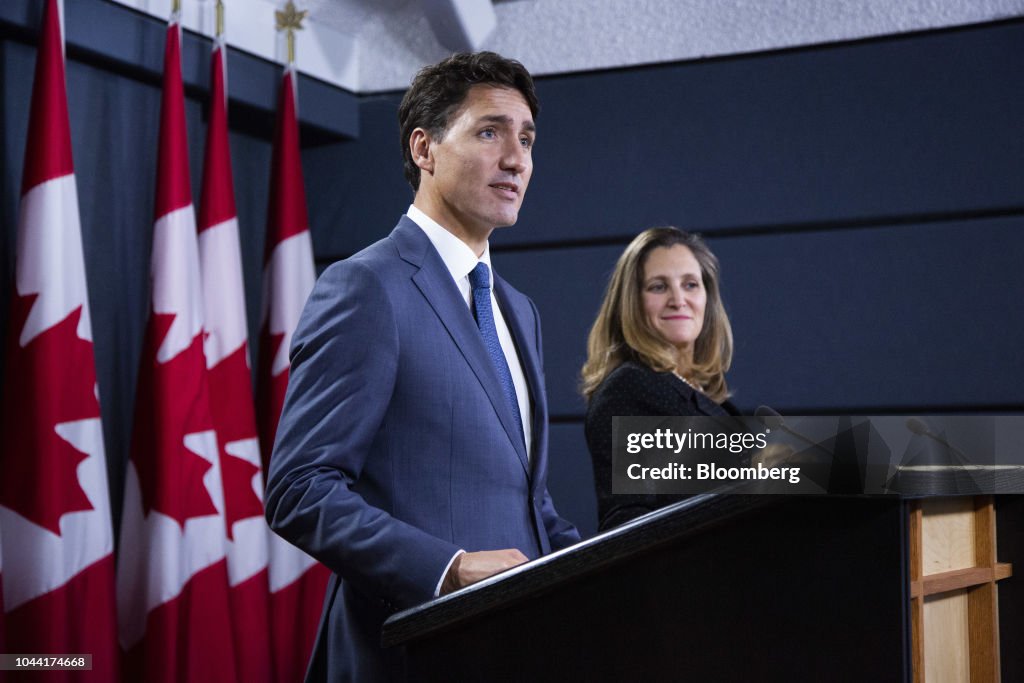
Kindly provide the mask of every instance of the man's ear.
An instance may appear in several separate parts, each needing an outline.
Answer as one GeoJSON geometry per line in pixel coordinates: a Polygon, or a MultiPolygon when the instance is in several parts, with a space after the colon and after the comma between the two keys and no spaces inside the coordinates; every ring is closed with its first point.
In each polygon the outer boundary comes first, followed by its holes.
{"type": "Polygon", "coordinates": [[[429,133],[425,129],[418,127],[413,130],[410,136],[409,144],[413,162],[425,173],[432,174],[434,167],[434,160],[432,152],[432,139],[429,133]]]}

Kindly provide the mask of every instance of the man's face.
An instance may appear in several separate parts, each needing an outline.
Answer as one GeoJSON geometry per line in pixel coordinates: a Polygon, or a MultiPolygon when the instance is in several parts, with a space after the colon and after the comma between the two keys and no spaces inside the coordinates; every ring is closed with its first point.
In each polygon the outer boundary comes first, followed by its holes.
{"type": "Polygon", "coordinates": [[[421,169],[421,182],[416,203],[442,225],[465,240],[486,240],[493,228],[515,224],[532,172],[532,148],[535,136],[535,125],[529,107],[521,93],[512,88],[478,85],[471,87],[460,109],[451,118],[441,142],[424,136],[423,156],[417,159],[416,131],[413,135],[413,153],[421,169]]]}

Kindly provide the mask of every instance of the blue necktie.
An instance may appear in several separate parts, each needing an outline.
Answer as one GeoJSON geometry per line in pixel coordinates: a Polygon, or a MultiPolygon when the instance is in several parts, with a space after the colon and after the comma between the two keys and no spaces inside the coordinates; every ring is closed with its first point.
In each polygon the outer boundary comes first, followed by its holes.
{"type": "Polygon", "coordinates": [[[518,427],[520,436],[523,434],[522,420],[517,396],[509,368],[497,334],[491,302],[489,267],[481,261],[468,275],[471,284],[475,315],[482,338],[502,384],[502,388],[518,427]]]}

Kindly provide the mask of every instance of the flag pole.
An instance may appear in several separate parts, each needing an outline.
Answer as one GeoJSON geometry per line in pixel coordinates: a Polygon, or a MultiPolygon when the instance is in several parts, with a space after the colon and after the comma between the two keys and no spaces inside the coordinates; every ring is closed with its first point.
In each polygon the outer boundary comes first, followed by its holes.
{"type": "Polygon", "coordinates": [[[277,31],[285,31],[287,39],[287,64],[290,66],[294,65],[295,57],[295,31],[303,28],[302,23],[309,13],[308,10],[297,11],[293,0],[289,0],[283,11],[275,11],[277,31]]]}
{"type": "MultiPolygon", "coordinates": [[[[294,32],[300,30],[307,13],[297,11],[292,1],[276,13],[278,31],[287,31],[289,51],[280,86],[272,158],[263,282],[265,287],[259,349],[257,411],[264,468],[269,459],[288,381],[288,350],[303,305],[315,282],[315,271],[302,169],[297,116],[294,32]]],[[[302,680],[313,650],[330,570],[275,534],[271,534],[269,560],[271,581],[270,614],[272,658],[275,669],[275,680],[302,680]]]]}
{"type": "Polygon", "coordinates": [[[217,0],[216,5],[216,17],[215,36],[218,38],[222,38],[224,31],[224,7],[223,0],[217,0]]]}

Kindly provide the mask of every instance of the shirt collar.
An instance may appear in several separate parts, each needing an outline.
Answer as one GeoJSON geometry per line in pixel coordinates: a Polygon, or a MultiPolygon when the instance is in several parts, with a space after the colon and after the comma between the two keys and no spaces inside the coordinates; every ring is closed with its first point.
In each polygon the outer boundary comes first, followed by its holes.
{"type": "MultiPolygon", "coordinates": [[[[478,259],[471,249],[461,240],[443,227],[414,205],[410,205],[406,215],[422,229],[439,254],[454,280],[458,282],[467,277],[479,262],[484,262],[491,270],[491,265],[489,253],[489,241],[485,246],[483,255],[478,259]]],[[[491,280],[491,285],[493,289],[494,278],[492,273],[491,280]]]]}

